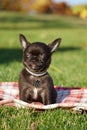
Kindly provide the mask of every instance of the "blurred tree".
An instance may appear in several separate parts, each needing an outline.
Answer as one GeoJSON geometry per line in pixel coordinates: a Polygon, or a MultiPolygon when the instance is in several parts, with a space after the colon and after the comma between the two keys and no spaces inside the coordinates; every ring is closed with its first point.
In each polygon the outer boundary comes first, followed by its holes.
{"type": "Polygon", "coordinates": [[[12,10],[19,11],[20,9],[20,1],[16,0],[10,0],[12,1],[8,0],[1,0],[2,2],[1,1],[2,5],[2,9],[7,10],[12,10]]]}
{"type": "Polygon", "coordinates": [[[4,9],[3,8],[3,2],[4,1],[0,0],[0,10],[4,9]]]}
{"type": "Polygon", "coordinates": [[[83,19],[87,18],[87,5],[77,5],[79,6],[74,6],[73,9],[73,14],[80,17],[82,19],[83,19]]]}
{"type": "Polygon", "coordinates": [[[53,2],[53,0],[0,0],[0,8],[6,10],[20,11],[24,12],[28,12],[32,13],[36,12],[41,13],[55,13],[66,14],[70,14],[70,15],[72,14],[72,10],[71,9],[65,2],[57,3],[53,2]]]}
{"type": "Polygon", "coordinates": [[[28,10],[29,0],[0,0],[0,4],[2,7],[1,8],[5,10],[9,10],[18,11],[27,11],[28,10]]]}
{"type": "Polygon", "coordinates": [[[50,6],[52,11],[52,13],[57,14],[63,14],[72,15],[72,8],[71,10],[70,6],[68,6],[65,2],[61,2],[59,3],[54,3],[50,6]]]}
{"type": "Polygon", "coordinates": [[[40,12],[43,13],[47,11],[49,7],[49,6],[52,2],[52,0],[0,0],[0,8],[5,10],[9,10],[22,11],[26,11],[27,12],[35,10],[34,11],[36,10],[36,12],[40,12]]]}
{"type": "Polygon", "coordinates": [[[31,9],[30,5],[31,7],[31,0],[20,0],[20,4],[21,8],[20,11],[25,12],[29,12],[31,9]]]}
{"type": "Polygon", "coordinates": [[[49,8],[52,3],[52,0],[31,0],[32,2],[31,6],[31,10],[34,10],[40,13],[46,13],[50,11],[50,8],[49,8]]]}
{"type": "Polygon", "coordinates": [[[79,14],[79,16],[82,20],[83,19],[87,18],[87,9],[83,9],[79,14]]]}

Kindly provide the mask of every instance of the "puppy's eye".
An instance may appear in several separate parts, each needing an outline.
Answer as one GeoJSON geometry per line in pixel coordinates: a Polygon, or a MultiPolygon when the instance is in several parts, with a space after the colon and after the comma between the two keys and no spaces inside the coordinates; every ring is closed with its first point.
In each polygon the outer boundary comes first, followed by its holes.
{"type": "Polygon", "coordinates": [[[40,56],[43,60],[45,58],[45,54],[42,53],[40,56]]]}
{"type": "Polygon", "coordinates": [[[30,57],[30,54],[28,53],[26,53],[26,57],[30,57]]]}

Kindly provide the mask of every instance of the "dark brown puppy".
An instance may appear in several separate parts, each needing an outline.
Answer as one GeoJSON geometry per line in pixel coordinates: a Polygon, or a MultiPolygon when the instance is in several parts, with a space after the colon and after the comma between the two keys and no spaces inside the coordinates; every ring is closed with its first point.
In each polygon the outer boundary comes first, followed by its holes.
{"type": "Polygon", "coordinates": [[[44,105],[51,104],[55,103],[56,102],[56,98],[57,94],[55,89],[54,88],[53,80],[52,79],[48,73],[47,70],[51,62],[51,57],[53,52],[59,47],[61,40],[60,38],[55,40],[51,44],[47,45],[43,43],[39,42],[35,42],[31,44],[32,43],[28,42],[24,35],[20,34],[20,42],[22,46],[23,50],[23,62],[24,68],[21,72],[19,78],[19,89],[20,99],[24,101],[29,103],[36,102],[40,102],[44,104],[44,105]]]}

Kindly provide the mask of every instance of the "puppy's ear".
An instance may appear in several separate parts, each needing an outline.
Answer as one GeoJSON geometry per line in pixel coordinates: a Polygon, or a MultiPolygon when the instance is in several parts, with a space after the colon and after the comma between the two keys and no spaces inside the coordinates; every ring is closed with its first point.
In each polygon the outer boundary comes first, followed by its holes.
{"type": "Polygon", "coordinates": [[[51,53],[55,52],[58,47],[60,46],[61,38],[59,38],[55,40],[50,44],[49,43],[50,50],[51,48],[51,53]]]}
{"type": "Polygon", "coordinates": [[[21,43],[23,50],[25,50],[29,44],[29,43],[23,34],[19,34],[20,43],[21,43]]]}

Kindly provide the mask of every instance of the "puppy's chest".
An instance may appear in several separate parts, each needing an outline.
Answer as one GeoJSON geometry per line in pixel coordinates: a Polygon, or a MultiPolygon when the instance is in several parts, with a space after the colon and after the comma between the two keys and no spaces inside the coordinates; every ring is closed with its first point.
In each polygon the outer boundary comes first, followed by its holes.
{"type": "Polygon", "coordinates": [[[37,88],[41,87],[42,81],[42,79],[38,77],[36,77],[30,76],[30,82],[33,87],[37,88]]]}
{"type": "Polygon", "coordinates": [[[31,86],[33,91],[33,98],[36,99],[38,99],[36,98],[44,92],[44,90],[42,78],[35,77],[35,79],[32,75],[30,78],[31,82],[31,86]]]}

